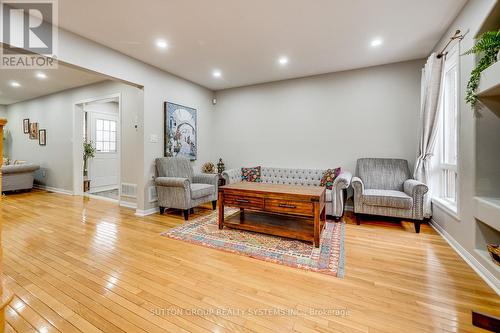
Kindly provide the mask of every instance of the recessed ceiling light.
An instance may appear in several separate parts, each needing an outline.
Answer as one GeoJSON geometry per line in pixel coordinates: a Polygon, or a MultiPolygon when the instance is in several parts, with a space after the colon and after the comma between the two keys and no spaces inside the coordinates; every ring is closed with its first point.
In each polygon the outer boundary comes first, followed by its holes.
{"type": "Polygon", "coordinates": [[[217,78],[218,78],[222,76],[222,74],[220,70],[214,70],[212,73],[213,76],[217,78]]]}
{"type": "Polygon", "coordinates": [[[12,87],[16,87],[16,88],[21,86],[21,84],[15,81],[11,81],[10,84],[12,87]]]}
{"type": "Polygon", "coordinates": [[[280,57],[278,61],[281,65],[285,65],[288,64],[289,61],[287,57],[283,56],[281,57],[280,57]]]}
{"type": "Polygon", "coordinates": [[[39,79],[46,79],[47,77],[48,76],[44,73],[42,72],[38,72],[34,75],[39,79]]]}
{"type": "Polygon", "coordinates": [[[375,39],[371,41],[371,45],[372,47],[376,47],[382,45],[383,41],[382,39],[378,38],[375,39]]]}
{"type": "Polygon", "coordinates": [[[168,47],[168,43],[164,40],[160,40],[162,39],[156,41],[156,43],[157,47],[162,49],[166,49],[168,47]]]}

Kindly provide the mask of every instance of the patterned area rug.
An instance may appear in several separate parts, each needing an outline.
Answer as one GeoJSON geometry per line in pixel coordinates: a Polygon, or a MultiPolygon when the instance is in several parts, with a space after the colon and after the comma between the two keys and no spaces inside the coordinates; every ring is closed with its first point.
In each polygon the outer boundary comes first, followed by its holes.
{"type": "MultiPolygon", "coordinates": [[[[222,230],[218,230],[218,216],[216,211],[208,215],[198,218],[161,234],[163,236],[250,257],[266,261],[302,269],[342,277],[344,276],[344,243],[345,223],[339,222],[327,221],[321,236],[320,247],[316,248],[310,243],[296,240],[246,231],[231,229],[226,227],[222,230]]],[[[226,208],[225,217],[239,213],[238,209],[226,208]]]]}

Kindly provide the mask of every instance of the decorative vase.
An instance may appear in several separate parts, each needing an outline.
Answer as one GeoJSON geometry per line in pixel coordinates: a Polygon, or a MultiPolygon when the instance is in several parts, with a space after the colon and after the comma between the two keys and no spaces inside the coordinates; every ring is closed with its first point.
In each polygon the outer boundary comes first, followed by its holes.
{"type": "Polygon", "coordinates": [[[488,244],[487,247],[489,253],[492,259],[496,264],[500,266],[500,245],[498,244],[488,244]]]}

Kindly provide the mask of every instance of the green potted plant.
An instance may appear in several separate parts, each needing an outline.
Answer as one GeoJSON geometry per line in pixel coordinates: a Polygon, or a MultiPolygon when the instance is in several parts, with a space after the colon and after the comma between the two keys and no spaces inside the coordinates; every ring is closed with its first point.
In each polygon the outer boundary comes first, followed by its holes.
{"type": "Polygon", "coordinates": [[[476,91],[479,85],[481,73],[487,68],[496,62],[500,48],[500,30],[496,31],[489,31],[482,34],[478,39],[475,44],[470,50],[467,51],[462,55],[479,54],[480,58],[476,66],[472,71],[467,87],[465,100],[473,107],[477,104],[477,100],[476,91]]]}
{"type": "Polygon", "coordinates": [[[88,180],[88,160],[95,157],[96,150],[92,143],[92,141],[84,141],[83,146],[84,150],[83,154],[84,166],[83,170],[84,180],[84,192],[88,191],[90,187],[90,180],[88,180]]]}

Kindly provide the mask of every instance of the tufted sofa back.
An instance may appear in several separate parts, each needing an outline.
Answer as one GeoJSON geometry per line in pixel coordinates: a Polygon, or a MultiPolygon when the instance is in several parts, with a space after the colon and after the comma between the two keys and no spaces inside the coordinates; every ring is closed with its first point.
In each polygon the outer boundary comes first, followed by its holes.
{"type": "Polygon", "coordinates": [[[284,168],[262,167],[261,170],[261,178],[263,183],[278,184],[298,185],[307,186],[319,186],[323,174],[323,170],[313,169],[302,169],[284,168]]]}

